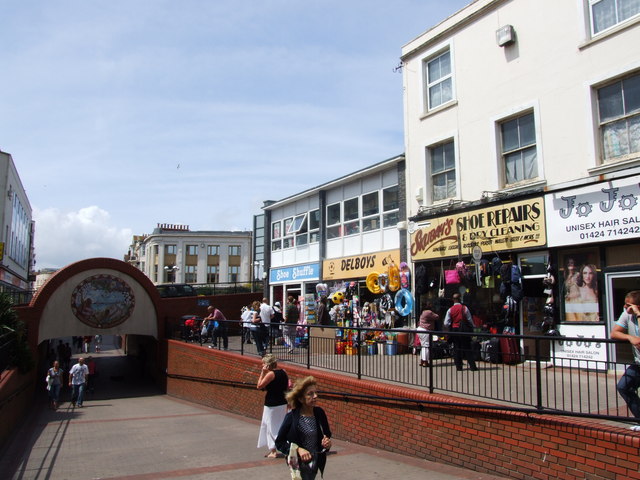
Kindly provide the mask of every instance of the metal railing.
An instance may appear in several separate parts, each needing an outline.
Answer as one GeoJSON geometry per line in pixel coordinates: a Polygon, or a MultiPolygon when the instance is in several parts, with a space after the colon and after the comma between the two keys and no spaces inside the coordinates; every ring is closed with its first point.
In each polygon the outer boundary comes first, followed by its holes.
{"type": "Polygon", "coordinates": [[[244,293],[261,292],[263,289],[263,282],[260,280],[254,280],[256,281],[240,282],[215,283],[209,284],[192,284],[193,288],[197,291],[198,295],[212,295],[229,294],[244,293]]]}
{"type": "MultiPolygon", "coordinates": [[[[297,337],[295,346],[283,344],[280,336],[272,339],[267,349],[281,360],[311,368],[319,368],[386,382],[403,384],[425,389],[432,393],[450,393],[471,400],[488,400],[505,405],[519,405],[538,413],[545,413],[630,422],[633,418],[616,389],[617,382],[626,365],[610,361],[607,352],[615,340],[593,338],[509,335],[485,333],[429,332],[430,351],[437,353],[425,368],[420,366],[419,347],[414,347],[412,342],[418,330],[406,329],[385,330],[366,328],[306,325],[297,337]],[[510,363],[493,363],[482,359],[483,353],[474,348],[478,370],[457,369],[445,337],[472,336],[472,345],[496,339],[513,342],[519,346],[526,342],[529,346],[526,352],[520,350],[510,363]],[[601,353],[592,356],[598,360],[580,358],[570,347],[574,344],[584,350],[601,353]],[[396,340],[383,342],[365,341],[375,333],[396,340]]],[[[230,338],[230,348],[244,354],[259,355],[255,344],[248,344],[236,337],[230,338]]],[[[227,321],[234,324],[239,321],[227,321]]]]}
{"type": "Polygon", "coordinates": [[[10,298],[13,305],[22,305],[29,304],[31,300],[36,292],[36,290],[6,290],[1,292],[4,295],[10,298]]]}

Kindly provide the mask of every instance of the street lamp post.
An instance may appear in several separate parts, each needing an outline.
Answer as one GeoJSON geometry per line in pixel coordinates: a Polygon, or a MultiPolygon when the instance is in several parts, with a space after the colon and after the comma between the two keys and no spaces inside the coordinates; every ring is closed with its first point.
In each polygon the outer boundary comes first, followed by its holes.
{"type": "Polygon", "coordinates": [[[259,261],[254,261],[253,265],[254,269],[254,272],[252,284],[252,294],[255,290],[255,284],[258,279],[259,275],[261,262],[259,261]]]}
{"type": "Polygon", "coordinates": [[[164,266],[164,269],[167,273],[167,280],[171,282],[171,283],[175,283],[175,273],[178,269],[179,271],[179,266],[173,265],[166,265],[168,266],[164,266]]]}

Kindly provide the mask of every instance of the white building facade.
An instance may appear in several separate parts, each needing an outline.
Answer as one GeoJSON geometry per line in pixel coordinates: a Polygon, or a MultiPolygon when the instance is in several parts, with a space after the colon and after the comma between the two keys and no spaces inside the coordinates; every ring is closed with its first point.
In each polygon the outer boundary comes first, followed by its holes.
{"type": "Polygon", "coordinates": [[[268,285],[267,292],[272,303],[276,301],[285,302],[289,295],[304,302],[307,319],[314,322],[314,299],[317,283],[327,283],[330,291],[343,289],[346,283],[354,282],[358,284],[360,294],[366,297],[365,279],[368,273],[378,268],[382,272],[382,264],[389,256],[399,264],[401,253],[398,223],[404,216],[404,156],[400,155],[345,176],[275,202],[268,202],[264,208],[268,230],[265,242],[265,256],[268,285]]]}
{"type": "Polygon", "coordinates": [[[237,231],[190,231],[187,225],[159,224],[152,234],[135,236],[125,260],[139,268],[154,284],[173,283],[208,284],[250,282],[252,277],[252,233],[237,231]]]}
{"type": "Polygon", "coordinates": [[[2,251],[0,263],[0,290],[10,292],[30,291],[32,280],[36,280],[33,274],[34,258],[34,225],[31,206],[11,155],[0,151],[0,190],[3,194],[0,204],[0,224],[2,228],[0,244],[2,251]]]}
{"type": "MultiPolygon", "coordinates": [[[[515,327],[524,334],[540,333],[548,295],[541,284],[550,263],[559,281],[554,291],[554,319],[563,334],[605,337],[620,312],[625,291],[640,288],[640,60],[637,47],[640,42],[640,2],[633,0],[477,0],[402,47],[409,251],[413,266],[431,285],[416,284],[418,303],[434,300],[442,272],[461,259],[474,270],[473,251],[480,262],[498,257],[505,263],[516,263],[522,270],[524,293],[515,327]],[[597,298],[574,305],[563,279],[571,275],[570,263],[597,271],[592,294],[597,298]]],[[[500,316],[502,305],[497,289],[474,280],[446,286],[448,296],[456,291],[466,292],[469,303],[490,322],[500,316]]],[[[602,352],[586,352],[593,358],[604,358],[602,352]]]]}

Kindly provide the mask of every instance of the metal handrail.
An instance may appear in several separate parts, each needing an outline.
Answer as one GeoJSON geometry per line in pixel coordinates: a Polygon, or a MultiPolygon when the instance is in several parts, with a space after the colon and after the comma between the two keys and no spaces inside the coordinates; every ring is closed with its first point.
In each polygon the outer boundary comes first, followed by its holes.
{"type": "MultiPolygon", "coordinates": [[[[345,374],[425,388],[430,393],[440,392],[514,405],[531,412],[544,413],[621,421],[630,421],[632,416],[617,392],[616,385],[618,378],[610,372],[626,368],[625,364],[612,362],[607,353],[604,360],[572,359],[561,355],[559,348],[572,342],[591,344],[603,349],[612,344],[624,343],[617,340],[594,338],[495,334],[487,332],[468,333],[435,331],[429,333],[430,347],[435,348],[434,337],[470,336],[479,339],[502,338],[515,339],[519,346],[525,340],[531,341],[533,352],[521,353],[518,364],[479,363],[481,372],[457,372],[450,357],[432,360],[427,368],[420,368],[414,355],[366,355],[361,339],[372,332],[383,332],[387,335],[404,333],[411,338],[419,331],[414,329],[391,329],[310,325],[298,326],[309,334],[309,342],[295,351],[304,351],[304,355],[288,353],[289,347],[271,344],[269,350],[281,360],[311,368],[339,371],[345,374]],[[352,345],[352,355],[335,353],[335,335],[314,336],[312,331],[319,328],[343,331],[348,330],[358,340],[356,345],[352,345]],[[549,355],[543,355],[545,344],[548,344],[549,355]]],[[[238,349],[242,355],[257,355],[255,346],[245,346],[242,342],[238,349]]],[[[238,319],[228,323],[242,323],[238,319]]]]}

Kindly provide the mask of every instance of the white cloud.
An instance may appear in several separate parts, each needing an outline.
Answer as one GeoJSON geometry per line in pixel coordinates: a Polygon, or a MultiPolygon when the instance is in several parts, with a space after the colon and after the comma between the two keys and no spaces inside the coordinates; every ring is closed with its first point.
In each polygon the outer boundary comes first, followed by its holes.
{"type": "Polygon", "coordinates": [[[33,216],[36,223],[35,235],[36,265],[37,270],[44,268],[60,268],[77,261],[89,258],[100,257],[107,257],[122,259],[127,250],[132,238],[132,233],[130,229],[113,226],[110,213],[96,206],[88,206],[77,211],[63,212],[55,208],[49,208],[42,210],[34,207],[33,216]]]}

